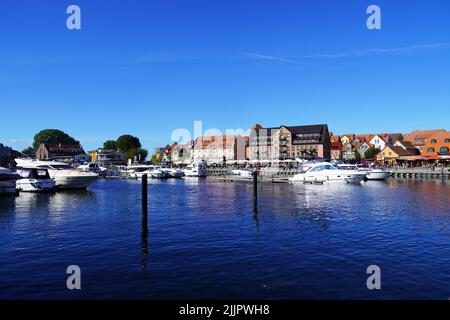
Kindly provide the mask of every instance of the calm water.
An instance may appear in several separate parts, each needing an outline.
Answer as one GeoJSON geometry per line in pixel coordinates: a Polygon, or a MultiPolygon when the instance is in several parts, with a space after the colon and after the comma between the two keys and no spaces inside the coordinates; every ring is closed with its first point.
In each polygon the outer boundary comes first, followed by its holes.
{"type": "Polygon", "coordinates": [[[142,224],[140,208],[140,184],[136,181],[114,180],[98,180],[88,191],[56,193],[52,195],[22,194],[18,197],[0,198],[0,298],[62,299],[96,298],[128,298],[149,299],[153,298],[310,299],[376,299],[419,298],[450,299],[450,183],[442,181],[391,180],[387,182],[370,182],[360,186],[352,185],[321,186],[317,185],[265,184],[260,187],[257,211],[253,206],[252,185],[245,183],[228,183],[209,178],[149,182],[149,204],[148,231],[142,224]],[[80,265],[82,272],[82,291],[66,290],[66,267],[72,264],[80,265]],[[380,265],[382,274],[382,290],[369,291],[366,286],[366,268],[373,264],[380,265]]]}

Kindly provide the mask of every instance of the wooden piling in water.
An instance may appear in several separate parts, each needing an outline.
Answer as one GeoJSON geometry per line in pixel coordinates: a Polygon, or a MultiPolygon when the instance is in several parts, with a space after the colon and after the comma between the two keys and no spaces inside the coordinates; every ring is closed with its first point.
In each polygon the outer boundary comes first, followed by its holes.
{"type": "Polygon", "coordinates": [[[147,215],[148,211],[148,178],[147,174],[143,174],[142,177],[141,191],[142,209],[142,214],[147,215]]]}

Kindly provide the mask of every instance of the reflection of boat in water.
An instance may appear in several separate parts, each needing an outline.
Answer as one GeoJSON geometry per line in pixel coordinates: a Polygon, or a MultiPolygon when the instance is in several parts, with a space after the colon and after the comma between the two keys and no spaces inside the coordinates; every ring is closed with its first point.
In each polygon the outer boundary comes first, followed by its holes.
{"type": "Polygon", "coordinates": [[[20,176],[10,170],[6,168],[0,167],[0,195],[3,194],[12,194],[16,193],[16,180],[20,178],[20,176]]]}
{"type": "Polygon", "coordinates": [[[373,168],[359,167],[355,165],[349,164],[338,164],[336,165],[340,168],[339,169],[349,170],[353,170],[361,172],[366,173],[366,180],[383,180],[389,177],[391,173],[387,171],[380,169],[373,168]]]}
{"type": "Polygon", "coordinates": [[[332,183],[336,182],[341,183],[359,183],[365,179],[366,173],[355,170],[350,170],[340,169],[332,164],[327,162],[314,162],[310,163],[306,163],[300,166],[299,170],[301,171],[288,180],[292,182],[315,183],[332,183]]]}
{"type": "Polygon", "coordinates": [[[207,173],[207,170],[205,164],[202,162],[193,162],[193,163],[186,167],[183,171],[185,176],[188,177],[206,177],[207,173]]]}
{"type": "Polygon", "coordinates": [[[27,192],[37,192],[50,191],[55,189],[55,182],[51,178],[49,174],[47,169],[27,168],[19,168],[16,172],[20,175],[21,179],[17,180],[16,185],[17,190],[27,192]]]}
{"type": "Polygon", "coordinates": [[[90,184],[97,180],[99,174],[92,172],[86,171],[82,171],[75,169],[70,165],[66,163],[62,162],[50,161],[32,160],[26,159],[17,159],[15,160],[19,168],[29,168],[44,169],[48,170],[49,175],[51,179],[55,180],[56,187],[63,189],[83,189],[87,188],[90,184]]]}
{"type": "Polygon", "coordinates": [[[253,171],[249,170],[241,169],[234,169],[236,170],[232,170],[232,174],[235,175],[240,176],[246,178],[252,178],[253,176],[253,171]]]}

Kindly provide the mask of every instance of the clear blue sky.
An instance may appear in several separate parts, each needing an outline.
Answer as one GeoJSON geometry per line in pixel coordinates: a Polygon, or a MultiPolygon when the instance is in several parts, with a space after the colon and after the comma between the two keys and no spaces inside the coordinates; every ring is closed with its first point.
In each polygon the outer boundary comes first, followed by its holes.
{"type": "Polygon", "coordinates": [[[103,141],[127,133],[139,136],[145,148],[150,149],[170,141],[171,132],[178,127],[193,130],[193,120],[202,120],[204,128],[248,128],[256,122],[265,126],[327,123],[333,132],[407,132],[414,129],[449,128],[450,112],[450,0],[349,1],[225,0],[134,0],[120,1],[64,0],[54,1],[32,0],[1,0],[0,5],[0,103],[1,116],[0,142],[20,150],[32,143],[33,135],[43,128],[57,128],[65,131],[81,141],[86,150],[102,146],[103,141]],[[69,31],[66,27],[66,8],[71,4],[80,5],[82,12],[82,31],[69,31]],[[374,32],[366,28],[366,8],[371,4],[378,4],[382,10],[382,29],[374,32]]]}

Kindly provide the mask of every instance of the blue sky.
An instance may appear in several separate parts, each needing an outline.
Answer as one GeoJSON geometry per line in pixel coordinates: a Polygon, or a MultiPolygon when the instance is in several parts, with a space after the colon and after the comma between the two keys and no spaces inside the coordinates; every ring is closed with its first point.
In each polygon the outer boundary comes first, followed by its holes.
{"type": "Polygon", "coordinates": [[[124,133],[137,135],[148,150],[169,141],[172,131],[177,128],[186,128],[193,131],[193,120],[203,120],[203,128],[248,128],[256,122],[265,126],[327,123],[334,133],[406,132],[416,129],[449,128],[450,110],[450,2],[446,0],[347,1],[227,0],[170,0],[86,1],[2,0],[0,4],[0,107],[1,113],[0,142],[20,150],[31,144],[34,134],[43,128],[57,128],[65,131],[81,141],[86,150],[102,146],[103,140],[114,139],[124,133]],[[70,31],[66,28],[66,9],[72,3],[81,7],[82,30],[70,31]],[[371,4],[380,5],[382,12],[382,30],[366,29],[366,8],[371,4]]]}

